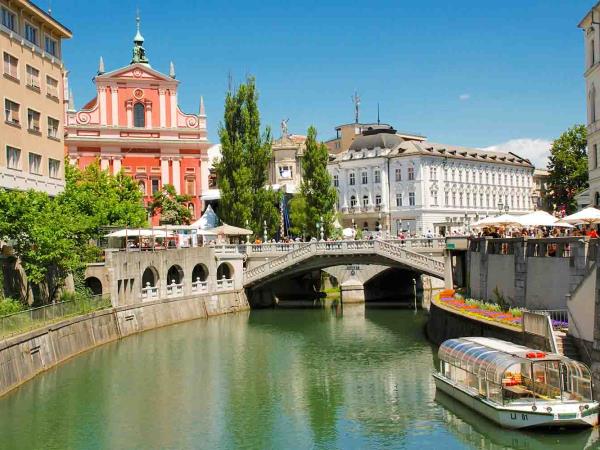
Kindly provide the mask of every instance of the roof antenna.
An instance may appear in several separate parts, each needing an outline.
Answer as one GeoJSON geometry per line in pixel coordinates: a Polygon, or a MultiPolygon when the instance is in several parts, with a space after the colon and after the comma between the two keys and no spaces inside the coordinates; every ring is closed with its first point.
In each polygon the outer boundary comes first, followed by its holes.
{"type": "Polygon", "coordinates": [[[49,0],[48,5],[48,15],[51,16],[52,14],[52,2],[53,1],[49,0]]]}
{"type": "Polygon", "coordinates": [[[379,102],[377,104],[377,124],[380,125],[380,117],[379,102]]]}

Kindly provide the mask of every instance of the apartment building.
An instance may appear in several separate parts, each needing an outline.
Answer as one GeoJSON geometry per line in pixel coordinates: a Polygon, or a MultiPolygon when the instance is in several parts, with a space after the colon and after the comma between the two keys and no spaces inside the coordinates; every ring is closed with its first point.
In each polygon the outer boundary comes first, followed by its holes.
{"type": "Polygon", "coordinates": [[[62,40],[71,38],[72,34],[70,30],[32,3],[24,0],[0,0],[0,53],[3,62],[0,80],[0,100],[4,106],[2,119],[0,123],[0,188],[25,190],[32,189],[44,191],[54,196],[64,189],[64,146],[63,133],[64,97],[63,78],[65,70],[62,58],[62,40]]]}

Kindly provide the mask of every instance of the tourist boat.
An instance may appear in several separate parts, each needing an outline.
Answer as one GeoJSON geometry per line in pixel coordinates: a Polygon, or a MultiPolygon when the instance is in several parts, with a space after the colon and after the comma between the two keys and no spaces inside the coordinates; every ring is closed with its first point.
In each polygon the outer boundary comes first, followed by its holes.
{"type": "Polygon", "coordinates": [[[558,354],[544,352],[493,338],[467,337],[447,340],[439,348],[439,372],[434,373],[436,388],[468,406],[489,419],[505,427],[515,429],[535,427],[563,427],[594,426],[598,424],[599,403],[592,399],[591,373],[588,367],[579,362],[558,354]]]}

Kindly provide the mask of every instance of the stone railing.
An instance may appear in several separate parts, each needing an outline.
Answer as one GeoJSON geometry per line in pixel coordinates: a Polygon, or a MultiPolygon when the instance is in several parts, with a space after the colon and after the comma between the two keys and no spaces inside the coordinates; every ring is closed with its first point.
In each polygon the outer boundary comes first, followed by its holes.
{"type": "Polygon", "coordinates": [[[166,290],[167,297],[175,297],[182,296],[184,291],[184,284],[182,283],[171,283],[173,284],[167,285],[166,290]]]}
{"type": "MultiPolygon", "coordinates": [[[[365,255],[376,255],[411,266],[426,273],[441,277],[444,275],[444,263],[419,253],[407,249],[397,244],[378,240],[350,241],[331,241],[311,242],[283,255],[245,272],[244,281],[246,285],[251,284],[269,275],[295,265],[312,256],[334,256],[357,257],[357,263],[361,263],[361,257],[365,255]]],[[[335,265],[335,261],[330,263],[335,265]]]]}
{"type": "Polygon", "coordinates": [[[141,291],[141,298],[144,300],[158,299],[159,295],[159,288],[156,286],[151,286],[150,283],[147,283],[146,287],[142,288],[141,291]]]}
{"type": "Polygon", "coordinates": [[[203,293],[208,292],[208,282],[206,281],[201,281],[199,280],[191,283],[191,289],[192,293],[203,293]]]}
{"type": "Polygon", "coordinates": [[[221,291],[232,290],[234,289],[234,280],[232,279],[219,279],[221,280],[217,280],[217,291],[221,291]]]}
{"type": "Polygon", "coordinates": [[[575,255],[573,252],[574,247],[582,248],[583,252],[578,254],[584,256],[591,259],[595,259],[597,253],[598,243],[597,239],[590,240],[584,237],[535,238],[520,237],[516,238],[471,238],[469,240],[469,250],[472,252],[479,252],[484,251],[489,254],[506,255],[514,255],[518,253],[525,257],[558,257],[569,258],[575,255]]]}

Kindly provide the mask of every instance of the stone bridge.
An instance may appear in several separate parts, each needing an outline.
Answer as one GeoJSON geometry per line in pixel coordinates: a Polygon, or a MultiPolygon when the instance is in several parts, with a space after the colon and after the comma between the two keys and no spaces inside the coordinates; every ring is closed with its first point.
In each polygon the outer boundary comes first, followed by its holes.
{"type": "Polygon", "coordinates": [[[300,274],[309,271],[339,265],[364,264],[374,264],[392,267],[402,267],[437,278],[443,279],[445,274],[445,263],[430,256],[406,248],[401,245],[380,240],[370,240],[366,241],[350,241],[316,242],[306,243],[283,255],[272,259],[251,269],[247,269],[244,274],[244,288],[254,288],[284,276],[300,274]]]}

